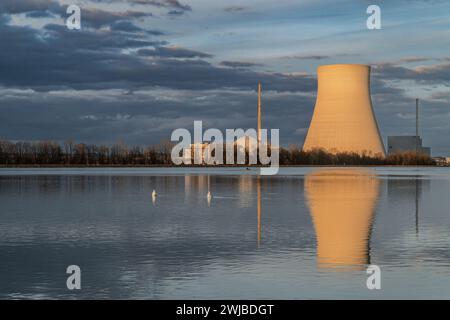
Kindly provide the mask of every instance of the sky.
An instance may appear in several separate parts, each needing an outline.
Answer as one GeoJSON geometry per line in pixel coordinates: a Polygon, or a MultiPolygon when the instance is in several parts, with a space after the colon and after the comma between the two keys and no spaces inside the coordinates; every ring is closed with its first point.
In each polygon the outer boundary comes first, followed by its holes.
{"type": "Polygon", "coordinates": [[[282,0],[215,1],[211,0],[0,0],[0,139],[17,140],[75,140],[80,142],[112,144],[118,141],[144,146],[170,139],[171,132],[179,127],[193,130],[193,120],[203,120],[203,128],[256,128],[257,81],[263,81],[263,128],[280,128],[280,143],[284,146],[291,144],[302,146],[312,115],[317,89],[316,68],[321,65],[339,63],[361,63],[372,65],[371,84],[373,106],[385,145],[388,135],[415,135],[415,98],[421,98],[421,134],[424,145],[432,148],[433,155],[450,156],[450,1],[441,0],[392,0],[388,1],[342,0],[282,0]],[[66,27],[67,7],[73,3],[81,8],[81,30],[70,30],[66,27]],[[366,25],[368,5],[377,4],[381,10],[381,30],[369,30],[366,25]]]}

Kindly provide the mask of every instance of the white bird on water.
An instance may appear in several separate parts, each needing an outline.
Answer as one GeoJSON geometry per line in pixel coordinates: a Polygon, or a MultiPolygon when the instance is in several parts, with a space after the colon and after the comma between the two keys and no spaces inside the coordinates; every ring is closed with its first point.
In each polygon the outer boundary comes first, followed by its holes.
{"type": "Polygon", "coordinates": [[[155,204],[156,202],[156,200],[157,194],[155,190],[153,190],[152,195],[152,203],[155,204]]]}
{"type": "Polygon", "coordinates": [[[212,197],[212,195],[210,191],[208,191],[207,196],[207,200],[209,205],[210,204],[212,197]]]}

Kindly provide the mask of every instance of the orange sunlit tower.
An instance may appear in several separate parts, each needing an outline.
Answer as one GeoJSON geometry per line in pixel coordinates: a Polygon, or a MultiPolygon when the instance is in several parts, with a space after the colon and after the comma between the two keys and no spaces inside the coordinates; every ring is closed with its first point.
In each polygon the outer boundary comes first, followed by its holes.
{"type": "Polygon", "coordinates": [[[385,156],[385,151],[371,103],[370,90],[370,67],[366,65],[352,64],[321,65],[318,69],[318,92],[314,112],[304,145],[302,150],[309,151],[316,149],[322,149],[331,153],[345,152],[366,153],[373,155],[385,156]]]}

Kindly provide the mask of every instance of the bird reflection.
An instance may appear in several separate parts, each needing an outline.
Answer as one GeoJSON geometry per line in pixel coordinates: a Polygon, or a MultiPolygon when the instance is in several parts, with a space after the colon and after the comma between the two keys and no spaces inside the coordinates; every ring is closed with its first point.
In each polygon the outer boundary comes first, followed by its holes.
{"type": "Polygon", "coordinates": [[[210,184],[210,177],[208,174],[208,181],[207,186],[208,190],[207,195],[207,202],[209,208],[211,205],[212,196],[210,184]]]}
{"type": "Polygon", "coordinates": [[[314,225],[317,243],[317,259],[319,268],[361,269],[370,262],[369,242],[375,206],[379,195],[379,179],[368,171],[349,169],[335,169],[314,172],[305,176],[305,194],[314,225]]]}

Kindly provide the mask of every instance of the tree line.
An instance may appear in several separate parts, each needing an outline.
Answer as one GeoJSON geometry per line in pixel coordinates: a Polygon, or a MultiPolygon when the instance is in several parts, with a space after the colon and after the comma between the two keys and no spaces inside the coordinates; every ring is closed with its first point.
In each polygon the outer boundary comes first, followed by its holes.
{"type": "MultiPolygon", "coordinates": [[[[158,144],[145,147],[139,146],[129,146],[122,142],[109,145],[102,145],[79,143],[70,140],[60,143],[53,141],[14,141],[0,140],[0,165],[7,166],[19,166],[23,165],[40,166],[50,165],[59,166],[140,166],[161,165],[168,166],[173,165],[171,158],[171,151],[174,144],[170,141],[163,141],[158,144]]],[[[365,153],[361,154],[353,153],[343,153],[331,154],[322,150],[304,151],[298,146],[291,145],[287,148],[279,148],[279,165],[435,165],[435,163],[428,155],[411,152],[400,153],[389,155],[385,158],[365,153]]]]}
{"type": "Polygon", "coordinates": [[[407,166],[424,165],[436,165],[435,161],[429,156],[423,153],[417,153],[413,151],[390,154],[385,157],[374,155],[368,152],[364,152],[361,154],[349,152],[343,152],[334,154],[326,152],[320,149],[316,149],[311,151],[304,151],[300,148],[292,145],[289,149],[280,148],[280,164],[305,165],[403,165],[407,166]]]}
{"type": "Polygon", "coordinates": [[[170,141],[164,141],[158,144],[147,147],[135,146],[129,147],[124,142],[119,142],[112,145],[102,145],[79,143],[70,140],[60,143],[53,141],[34,141],[30,142],[26,141],[13,142],[4,140],[0,140],[0,165],[50,165],[73,166],[80,166],[137,165],[170,165],[172,144],[170,141]]]}

